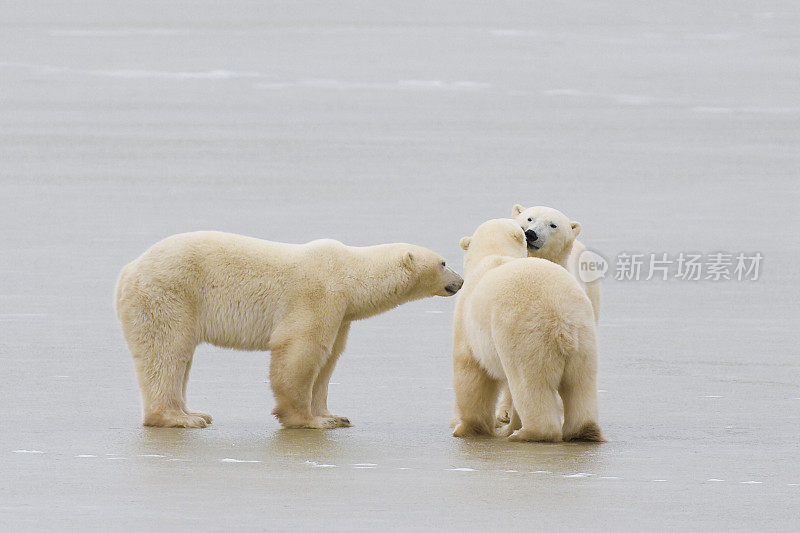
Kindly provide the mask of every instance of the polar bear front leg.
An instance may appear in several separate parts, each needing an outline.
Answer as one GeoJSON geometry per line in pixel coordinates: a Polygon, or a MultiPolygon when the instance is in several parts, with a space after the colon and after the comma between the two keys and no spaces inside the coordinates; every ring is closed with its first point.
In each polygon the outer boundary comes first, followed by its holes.
{"type": "Polygon", "coordinates": [[[339,427],[351,427],[352,425],[350,421],[347,417],[331,414],[327,405],[327,398],[329,382],[339,357],[344,350],[350,326],[350,322],[344,322],[340,327],[330,355],[316,378],[312,391],[312,415],[333,419],[339,427]]]}
{"type": "Polygon", "coordinates": [[[273,413],[284,428],[328,429],[337,427],[337,423],[331,418],[313,415],[311,407],[313,385],[322,367],[327,351],[323,346],[307,337],[300,337],[271,346],[270,380],[276,403],[273,413]]]}
{"type": "Polygon", "coordinates": [[[184,410],[188,415],[201,417],[207,424],[211,424],[213,419],[210,414],[198,411],[191,410],[186,407],[187,403],[187,391],[188,381],[193,359],[193,353],[187,362],[184,375],[182,395],[184,410]]]}
{"type": "MultiPolygon", "coordinates": [[[[528,360],[506,362],[506,369],[508,376],[510,389],[513,399],[514,418],[518,417],[521,422],[521,427],[517,429],[508,437],[508,441],[523,441],[558,442],[562,440],[560,412],[556,390],[557,382],[557,370],[530,364],[528,360]]],[[[514,427],[510,422],[509,426],[514,427]]]]}

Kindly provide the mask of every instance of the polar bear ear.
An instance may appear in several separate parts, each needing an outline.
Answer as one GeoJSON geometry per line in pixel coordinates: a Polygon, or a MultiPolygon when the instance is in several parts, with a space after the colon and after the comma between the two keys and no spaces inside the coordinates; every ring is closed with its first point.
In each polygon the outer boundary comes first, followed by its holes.
{"type": "Polygon", "coordinates": [[[461,248],[466,251],[468,248],[471,241],[471,237],[465,237],[461,238],[459,243],[461,248]]]}
{"type": "Polygon", "coordinates": [[[413,264],[414,260],[414,256],[411,251],[407,251],[403,256],[403,264],[407,267],[411,267],[413,264]]]}
{"type": "Polygon", "coordinates": [[[574,237],[578,236],[581,230],[581,226],[579,222],[575,221],[571,221],[570,225],[572,229],[574,237]]]}
{"type": "Polygon", "coordinates": [[[525,208],[519,204],[517,204],[513,206],[512,211],[512,217],[516,217],[517,216],[525,210],[525,208]]]}

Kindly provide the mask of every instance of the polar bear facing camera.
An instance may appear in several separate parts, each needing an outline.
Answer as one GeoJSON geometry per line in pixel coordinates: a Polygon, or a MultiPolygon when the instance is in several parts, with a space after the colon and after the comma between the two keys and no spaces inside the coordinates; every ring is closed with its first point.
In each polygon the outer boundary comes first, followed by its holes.
{"type": "Polygon", "coordinates": [[[465,282],[456,306],[454,321],[454,384],[457,422],[453,435],[459,437],[495,433],[494,411],[499,388],[506,383],[511,391],[513,406],[510,423],[500,430],[500,435],[519,441],[604,440],[597,419],[596,378],[597,360],[594,319],[591,305],[583,290],[565,269],[545,259],[527,257],[526,238],[520,225],[511,219],[496,219],[483,223],[471,237],[463,238],[465,282]],[[561,419],[560,397],[563,402],[563,425],[561,419]]]}
{"type": "Polygon", "coordinates": [[[186,389],[195,347],[201,343],[244,350],[271,350],[270,381],[276,403],[274,413],[285,428],[329,428],[351,426],[348,418],[331,414],[327,405],[328,384],[337,361],[345,346],[351,322],[381,313],[406,302],[435,295],[450,296],[459,290],[464,280],[447,266],[441,256],[425,248],[409,244],[389,244],[365,247],[351,247],[330,239],[301,244],[286,244],[226,233],[205,231],[175,235],[160,241],[122,269],[116,288],[116,310],[134,361],[143,402],[143,423],[147,426],[180,427],[206,427],[212,416],[186,407],[186,389]]]}

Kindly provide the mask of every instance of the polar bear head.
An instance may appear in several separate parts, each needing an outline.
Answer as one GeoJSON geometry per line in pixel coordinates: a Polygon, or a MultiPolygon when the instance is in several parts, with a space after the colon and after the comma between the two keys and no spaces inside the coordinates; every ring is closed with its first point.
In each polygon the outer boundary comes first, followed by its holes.
{"type": "Polygon", "coordinates": [[[457,293],[462,286],[464,281],[460,275],[447,266],[445,261],[441,256],[430,250],[421,246],[405,245],[406,249],[402,259],[404,267],[412,280],[417,292],[426,296],[434,295],[443,296],[451,296],[457,293]]]}
{"type": "Polygon", "coordinates": [[[493,255],[518,258],[523,258],[527,256],[526,242],[524,233],[520,225],[511,219],[492,219],[481,224],[476,230],[472,236],[464,237],[460,240],[460,246],[465,252],[465,274],[475,265],[488,256],[493,255]]]}
{"type": "Polygon", "coordinates": [[[566,267],[566,261],[572,249],[573,244],[581,229],[579,222],[572,221],[561,212],[550,207],[540,206],[525,208],[518,204],[512,208],[512,216],[525,233],[528,256],[546,259],[566,267]]]}

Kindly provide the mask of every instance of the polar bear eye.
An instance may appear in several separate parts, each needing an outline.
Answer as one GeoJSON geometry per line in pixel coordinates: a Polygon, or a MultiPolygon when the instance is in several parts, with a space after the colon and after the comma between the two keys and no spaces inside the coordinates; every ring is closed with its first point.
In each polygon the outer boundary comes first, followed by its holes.
{"type": "Polygon", "coordinates": [[[557,225],[552,223],[551,222],[550,227],[555,229],[556,227],[557,229],[557,225]]]}
{"type": "Polygon", "coordinates": [[[531,220],[533,219],[529,217],[527,220],[529,222],[533,221],[531,220]]]}
{"type": "Polygon", "coordinates": [[[442,267],[445,267],[446,266],[446,262],[444,261],[443,261],[440,263],[442,267]]]}

